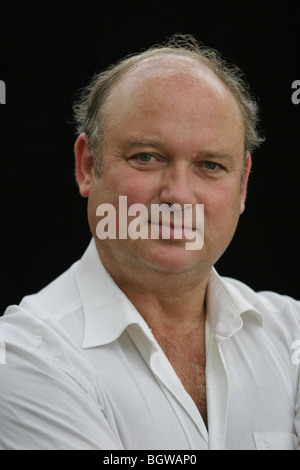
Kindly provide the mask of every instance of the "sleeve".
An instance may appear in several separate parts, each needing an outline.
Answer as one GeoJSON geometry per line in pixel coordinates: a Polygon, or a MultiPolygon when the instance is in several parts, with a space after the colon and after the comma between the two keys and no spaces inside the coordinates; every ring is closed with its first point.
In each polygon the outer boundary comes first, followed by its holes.
{"type": "Polygon", "coordinates": [[[291,359],[295,373],[296,380],[297,386],[296,394],[295,415],[295,419],[294,424],[296,433],[298,438],[297,449],[300,450],[300,301],[293,301],[295,308],[295,316],[296,322],[293,326],[293,331],[290,335],[291,339],[291,359]]]}
{"type": "Polygon", "coordinates": [[[58,350],[57,357],[48,357],[37,347],[40,335],[40,327],[34,322],[27,318],[16,324],[4,316],[0,321],[0,336],[1,352],[0,357],[0,450],[92,450],[123,449],[119,438],[105,401],[95,383],[79,376],[68,361],[63,361],[63,357],[58,350]],[[67,367],[60,366],[67,363],[67,367]]]}
{"type": "MultiPolygon", "coordinates": [[[[298,372],[299,377],[298,382],[298,388],[296,401],[295,414],[295,429],[297,434],[298,440],[298,450],[300,450],[300,345],[298,350],[299,356],[299,362],[297,362],[298,368],[298,372]]],[[[295,357],[294,355],[294,359],[295,361],[295,357]]]]}

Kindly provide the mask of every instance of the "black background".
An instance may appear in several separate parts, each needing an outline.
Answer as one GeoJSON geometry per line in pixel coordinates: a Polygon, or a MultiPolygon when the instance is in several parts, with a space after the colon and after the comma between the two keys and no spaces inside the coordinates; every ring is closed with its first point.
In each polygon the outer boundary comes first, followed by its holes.
{"type": "Polygon", "coordinates": [[[75,181],[73,156],[74,134],[72,103],[77,90],[87,84],[92,75],[124,56],[147,47],[177,32],[193,34],[205,44],[218,50],[243,69],[255,95],[259,97],[262,109],[262,127],[267,140],[255,154],[246,207],[232,244],[216,266],[221,274],[238,278],[257,290],[270,289],[299,298],[299,189],[300,107],[291,103],[292,82],[300,78],[300,8],[297,1],[259,5],[242,2],[161,2],[108,1],[58,2],[12,2],[0,6],[0,79],[6,82],[7,104],[0,106],[1,218],[1,248],[0,313],[9,304],[18,303],[24,295],[35,292],[52,280],[82,255],[90,239],[86,215],[86,200],[80,197],[75,181]]]}

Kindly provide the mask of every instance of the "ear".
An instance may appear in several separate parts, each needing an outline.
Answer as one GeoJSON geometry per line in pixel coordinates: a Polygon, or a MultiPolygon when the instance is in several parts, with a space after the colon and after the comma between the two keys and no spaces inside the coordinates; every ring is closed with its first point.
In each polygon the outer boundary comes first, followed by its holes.
{"type": "Polygon", "coordinates": [[[88,138],[87,134],[83,133],[78,136],[74,148],[75,158],[76,174],[76,178],[79,188],[80,194],[84,197],[88,197],[93,174],[93,154],[88,142],[88,138]]]}
{"type": "Polygon", "coordinates": [[[245,203],[247,192],[247,186],[250,172],[252,163],[251,156],[249,152],[248,151],[246,158],[245,165],[245,169],[242,186],[241,195],[241,199],[240,214],[242,214],[244,212],[245,208],[245,203]]]}

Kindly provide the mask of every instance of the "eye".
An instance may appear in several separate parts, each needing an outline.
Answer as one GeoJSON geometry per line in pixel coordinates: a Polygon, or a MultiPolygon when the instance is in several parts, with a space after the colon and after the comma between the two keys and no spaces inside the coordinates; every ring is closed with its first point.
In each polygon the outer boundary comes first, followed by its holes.
{"type": "Polygon", "coordinates": [[[153,155],[152,155],[148,153],[143,153],[136,155],[134,158],[142,162],[148,163],[149,162],[154,158],[153,155]]]}
{"type": "Polygon", "coordinates": [[[146,152],[142,152],[131,156],[129,160],[132,166],[138,169],[143,170],[150,170],[157,169],[158,166],[159,168],[162,162],[161,159],[154,155],[150,153],[146,152]]]}
{"type": "Polygon", "coordinates": [[[213,161],[207,160],[208,161],[202,160],[204,161],[200,161],[197,165],[199,175],[204,177],[211,178],[219,178],[225,175],[226,173],[226,167],[225,167],[219,163],[213,161]]]}
{"type": "Polygon", "coordinates": [[[220,165],[214,162],[208,161],[204,163],[204,167],[209,170],[212,171],[220,168],[220,165]]]}

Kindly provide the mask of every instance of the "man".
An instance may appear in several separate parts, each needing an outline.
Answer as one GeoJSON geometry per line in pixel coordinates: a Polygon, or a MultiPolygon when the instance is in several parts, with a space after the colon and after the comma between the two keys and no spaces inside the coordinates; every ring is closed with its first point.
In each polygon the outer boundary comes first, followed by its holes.
{"type": "Polygon", "coordinates": [[[6,449],[297,449],[300,431],[299,398],[299,367],[294,348],[300,338],[300,302],[271,292],[256,293],[239,281],[221,278],[213,267],[231,241],[244,208],[252,151],[261,141],[257,131],[257,108],[236,69],[225,64],[215,52],[200,48],[193,39],[178,37],[166,44],[127,58],[96,77],[75,107],[79,134],[75,144],[76,174],[81,195],[88,198],[88,218],[93,238],[82,259],[39,293],[24,298],[20,305],[8,308],[0,323],[0,337],[2,348],[0,417],[1,421],[0,446],[6,449]],[[197,249],[186,249],[191,234],[196,238],[203,228],[198,224],[197,211],[204,204],[204,240],[197,249]],[[170,209],[169,236],[165,236],[166,225],[163,210],[155,220],[151,209],[156,205],[170,209]],[[136,212],[129,210],[134,207],[148,216],[137,220],[136,229],[146,236],[129,236],[136,212]],[[175,219],[175,209],[191,211],[189,227],[175,219]]]}

